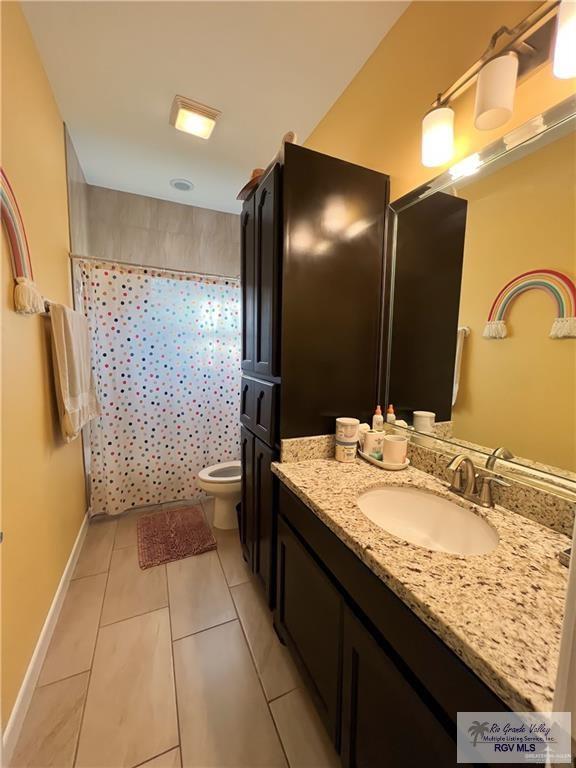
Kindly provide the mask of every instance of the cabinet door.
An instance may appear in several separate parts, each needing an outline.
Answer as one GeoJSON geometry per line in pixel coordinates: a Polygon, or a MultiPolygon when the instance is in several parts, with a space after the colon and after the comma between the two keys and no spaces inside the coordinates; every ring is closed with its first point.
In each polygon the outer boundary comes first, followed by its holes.
{"type": "Polygon", "coordinates": [[[242,376],[241,383],[240,420],[242,425],[253,431],[254,429],[255,405],[255,398],[254,380],[248,377],[242,376]]]}
{"type": "Polygon", "coordinates": [[[375,641],[370,633],[348,609],[344,609],[342,724],[342,760],[344,768],[381,768],[385,766],[433,766],[437,768],[453,768],[456,764],[456,744],[440,722],[406,677],[401,662],[396,661],[375,641]]]}
{"type": "Polygon", "coordinates": [[[253,394],[253,406],[254,410],[253,425],[253,431],[257,437],[270,446],[275,446],[276,434],[278,389],[280,385],[270,382],[253,380],[252,384],[253,394]]]}
{"type": "Polygon", "coordinates": [[[254,316],[255,264],[255,200],[253,196],[243,204],[241,218],[241,257],[242,321],[242,357],[241,368],[246,371],[254,371],[254,316]]]}
{"type": "Polygon", "coordinates": [[[254,341],[254,371],[263,375],[278,376],[279,316],[280,246],[280,233],[279,166],[275,165],[255,191],[255,210],[256,232],[255,244],[254,313],[255,334],[254,341]]]}
{"type": "Polygon", "coordinates": [[[268,604],[272,605],[274,601],[273,589],[274,585],[275,545],[276,528],[275,521],[275,504],[276,500],[274,476],[271,471],[271,464],[275,457],[274,450],[263,443],[259,439],[255,439],[254,446],[254,510],[255,532],[254,563],[254,572],[262,582],[268,604]]]}
{"type": "Polygon", "coordinates": [[[340,678],[341,614],[341,598],[328,578],[283,518],[278,516],[278,546],[277,603],[275,615],[275,624],[277,631],[291,651],[307,683],[322,718],[335,744],[339,743],[339,700],[340,678]]]}
{"type": "Polygon", "coordinates": [[[252,568],[254,547],[254,487],[253,483],[254,453],[254,437],[245,427],[241,427],[241,455],[242,477],[241,502],[240,529],[240,538],[244,558],[252,568]]]}

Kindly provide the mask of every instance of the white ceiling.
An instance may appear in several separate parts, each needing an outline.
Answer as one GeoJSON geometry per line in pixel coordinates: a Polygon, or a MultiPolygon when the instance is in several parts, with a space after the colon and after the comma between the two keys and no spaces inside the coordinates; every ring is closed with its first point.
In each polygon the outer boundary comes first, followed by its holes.
{"type": "MultiPolygon", "coordinates": [[[[275,153],[282,135],[292,128],[303,142],[354,76],[409,3],[397,2],[53,2],[23,2],[23,6],[63,118],[67,124],[88,183],[224,211],[239,211],[235,197],[254,167],[265,166],[275,153]],[[219,109],[223,113],[209,142],[180,132],[168,124],[170,106],[177,93],[219,109]],[[181,193],[169,187],[170,178],[185,177],[195,184],[193,192],[181,193]]],[[[386,98],[375,91],[374,99],[386,98]]]]}

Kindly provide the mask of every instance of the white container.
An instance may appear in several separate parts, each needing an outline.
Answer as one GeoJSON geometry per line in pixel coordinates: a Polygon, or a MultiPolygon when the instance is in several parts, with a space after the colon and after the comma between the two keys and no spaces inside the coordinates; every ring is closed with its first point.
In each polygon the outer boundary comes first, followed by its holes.
{"type": "Polygon", "coordinates": [[[414,430],[432,435],[434,432],[435,419],[436,415],[434,412],[424,411],[413,411],[413,424],[414,430]]]}
{"type": "Polygon", "coordinates": [[[336,441],[344,443],[357,443],[359,436],[359,427],[360,423],[358,419],[347,417],[340,417],[336,419],[336,441]]]}
{"type": "Polygon", "coordinates": [[[337,461],[344,463],[350,463],[355,461],[356,455],[356,443],[348,444],[336,443],[335,450],[335,457],[337,461]]]}
{"type": "Polygon", "coordinates": [[[364,434],[363,451],[364,453],[377,459],[381,459],[382,455],[385,433],[378,431],[372,430],[364,434]]]}
{"type": "Polygon", "coordinates": [[[382,461],[388,464],[395,465],[401,465],[405,464],[407,457],[407,450],[408,442],[407,438],[399,435],[387,434],[384,439],[382,454],[382,461]]]}

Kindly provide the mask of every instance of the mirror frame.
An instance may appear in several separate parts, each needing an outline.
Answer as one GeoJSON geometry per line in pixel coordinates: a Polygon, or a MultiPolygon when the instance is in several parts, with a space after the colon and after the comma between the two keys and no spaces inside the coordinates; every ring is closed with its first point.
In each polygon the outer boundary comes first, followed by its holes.
{"type": "MultiPolygon", "coordinates": [[[[576,130],[576,95],[570,97],[512,130],[477,153],[479,157],[479,171],[494,165],[501,159],[523,154],[525,148],[545,136],[554,136],[562,131],[576,130]]],[[[470,178],[471,174],[454,178],[448,170],[389,204],[388,209],[388,251],[387,278],[390,288],[390,298],[387,322],[385,322],[385,340],[383,352],[385,357],[385,385],[384,402],[388,403],[391,367],[392,327],[394,312],[394,293],[397,235],[399,214],[427,197],[453,186],[463,178],[470,178]]],[[[498,459],[497,468],[498,474],[505,475],[519,482],[525,482],[540,488],[548,486],[555,492],[567,492],[570,497],[576,496],[576,472],[546,465],[526,457],[514,457],[513,461],[498,459]]],[[[472,453],[488,458],[492,453],[484,447],[463,439],[442,437],[416,431],[409,427],[410,435],[417,435],[419,445],[452,454],[456,451],[472,453]]]]}

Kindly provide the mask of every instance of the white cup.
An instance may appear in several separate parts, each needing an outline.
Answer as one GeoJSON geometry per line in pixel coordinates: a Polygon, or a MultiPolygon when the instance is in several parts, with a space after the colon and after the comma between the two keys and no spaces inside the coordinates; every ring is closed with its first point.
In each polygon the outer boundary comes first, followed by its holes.
{"type": "Polygon", "coordinates": [[[382,458],[383,462],[390,464],[404,464],[407,457],[407,448],[408,442],[407,438],[399,435],[387,434],[384,439],[383,443],[382,458]]]}
{"type": "Polygon", "coordinates": [[[359,433],[359,427],[360,423],[357,418],[341,417],[336,419],[336,440],[342,443],[352,443],[358,441],[359,433]]]}
{"type": "Polygon", "coordinates": [[[413,411],[413,426],[416,431],[427,433],[433,433],[434,431],[435,419],[436,415],[434,412],[426,411],[413,411]]]}

